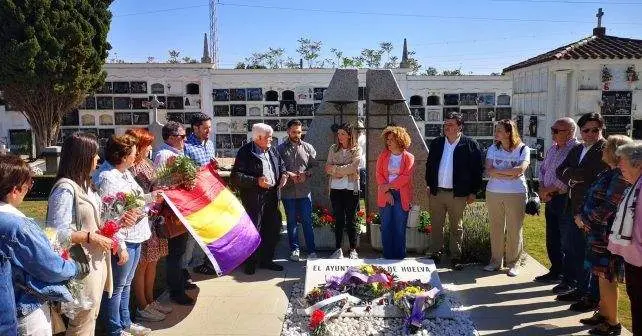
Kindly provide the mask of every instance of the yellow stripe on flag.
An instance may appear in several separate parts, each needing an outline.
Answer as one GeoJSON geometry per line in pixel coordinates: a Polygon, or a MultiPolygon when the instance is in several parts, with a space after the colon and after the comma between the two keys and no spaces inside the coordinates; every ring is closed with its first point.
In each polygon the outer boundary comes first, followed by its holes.
{"type": "Polygon", "coordinates": [[[190,224],[206,245],[218,239],[226,234],[232,227],[236,225],[244,212],[242,205],[229,189],[223,189],[218,195],[210,204],[186,217],[190,224]]]}

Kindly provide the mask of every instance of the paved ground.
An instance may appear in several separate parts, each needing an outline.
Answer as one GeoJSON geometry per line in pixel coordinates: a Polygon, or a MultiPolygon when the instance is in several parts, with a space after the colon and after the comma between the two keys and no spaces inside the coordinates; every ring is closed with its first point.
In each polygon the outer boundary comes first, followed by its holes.
{"type": "MultiPolygon", "coordinates": [[[[145,324],[154,330],[153,335],[279,335],[287,307],[289,294],[294,283],[305,276],[305,262],[293,263],[282,260],[281,264],[285,266],[284,272],[260,270],[253,276],[248,276],[239,271],[223,278],[196,278],[199,289],[189,293],[198,299],[193,307],[174,306],[175,311],[165,321],[145,324]]],[[[468,266],[462,271],[454,271],[440,268],[439,273],[442,283],[459,295],[481,335],[587,335],[587,329],[579,324],[578,320],[591,314],[577,314],[567,310],[568,305],[555,301],[551,291],[552,285],[542,285],[530,281],[537,275],[545,273],[545,268],[529,257],[519,277],[511,278],[504,273],[485,273],[480,265],[468,266]]],[[[278,255],[285,256],[287,252],[281,243],[278,255]]],[[[364,253],[363,257],[377,256],[374,252],[364,253]]]]}

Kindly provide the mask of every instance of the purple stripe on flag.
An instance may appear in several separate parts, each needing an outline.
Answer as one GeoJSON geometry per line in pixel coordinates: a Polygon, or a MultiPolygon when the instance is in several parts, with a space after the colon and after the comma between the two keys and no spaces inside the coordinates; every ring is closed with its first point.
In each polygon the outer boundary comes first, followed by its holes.
{"type": "Polygon", "coordinates": [[[206,245],[209,250],[220,267],[223,274],[228,274],[241,264],[258,248],[261,239],[249,216],[244,211],[238,223],[234,226],[223,236],[209,244],[206,245]]]}

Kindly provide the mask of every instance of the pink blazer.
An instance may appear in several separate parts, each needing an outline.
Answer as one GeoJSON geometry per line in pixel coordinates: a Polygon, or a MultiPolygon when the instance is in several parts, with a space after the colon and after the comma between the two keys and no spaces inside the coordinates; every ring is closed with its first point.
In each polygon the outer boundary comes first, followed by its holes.
{"type": "MultiPolygon", "coordinates": [[[[409,211],[413,195],[413,189],[412,182],[414,170],[414,155],[405,150],[402,154],[401,166],[399,176],[392,182],[392,186],[400,192],[402,207],[405,211],[409,211]]],[[[385,149],[378,157],[376,167],[376,181],[378,185],[388,184],[388,166],[391,153],[389,150],[385,149]]],[[[377,189],[377,203],[378,207],[385,207],[386,203],[385,191],[377,189]]]]}

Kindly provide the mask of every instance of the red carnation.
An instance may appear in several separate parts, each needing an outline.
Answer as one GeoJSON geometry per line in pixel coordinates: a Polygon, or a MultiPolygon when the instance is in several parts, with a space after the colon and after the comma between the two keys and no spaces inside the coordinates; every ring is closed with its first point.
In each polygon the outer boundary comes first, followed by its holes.
{"type": "Polygon", "coordinates": [[[116,195],[116,199],[123,202],[126,200],[126,194],[123,192],[118,192],[116,195]]]}
{"type": "Polygon", "coordinates": [[[427,233],[431,233],[432,231],[432,226],[428,226],[425,228],[425,232],[427,233]]]}
{"type": "Polygon", "coordinates": [[[325,314],[322,310],[316,309],[312,314],[310,320],[309,327],[311,331],[312,331],[316,329],[324,322],[325,318],[325,314]]]}
{"type": "Polygon", "coordinates": [[[109,204],[113,203],[114,199],[114,197],[112,196],[105,196],[102,198],[102,202],[108,204],[109,204]]]}
{"type": "Polygon", "coordinates": [[[107,220],[101,230],[101,234],[107,237],[112,237],[120,228],[120,227],[116,221],[112,220],[107,220]]]}
{"type": "Polygon", "coordinates": [[[69,260],[70,258],[69,251],[67,249],[63,249],[61,252],[61,257],[65,260],[69,260]]]}
{"type": "Polygon", "coordinates": [[[357,213],[358,216],[360,217],[364,217],[365,215],[365,211],[361,210],[360,209],[357,213]]]}

